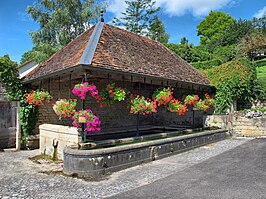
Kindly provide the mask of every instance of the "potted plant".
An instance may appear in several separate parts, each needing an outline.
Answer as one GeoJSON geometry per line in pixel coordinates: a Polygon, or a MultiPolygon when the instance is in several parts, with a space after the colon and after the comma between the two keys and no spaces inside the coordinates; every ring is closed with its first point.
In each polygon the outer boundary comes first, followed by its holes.
{"type": "Polygon", "coordinates": [[[155,92],[153,96],[153,98],[157,101],[158,105],[159,106],[163,105],[167,105],[174,97],[173,96],[173,88],[167,87],[169,88],[157,89],[155,92]]]}
{"type": "Polygon", "coordinates": [[[184,100],[185,104],[188,105],[192,106],[193,108],[195,106],[199,99],[199,96],[197,95],[187,95],[184,100]]]}
{"type": "Polygon", "coordinates": [[[155,99],[154,101],[153,101],[149,99],[144,97],[145,96],[135,95],[137,96],[131,95],[130,104],[130,113],[133,114],[140,114],[145,115],[157,112],[156,107],[157,107],[155,99]]]}
{"type": "Polygon", "coordinates": [[[29,93],[27,93],[25,94],[26,98],[26,102],[27,102],[32,105],[37,106],[44,105],[44,102],[51,102],[49,101],[53,98],[52,97],[49,93],[50,92],[38,90],[33,90],[29,93]]]}
{"type": "Polygon", "coordinates": [[[74,100],[70,99],[69,100],[65,99],[59,99],[59,100],[54,103],[56,104],[53,104],[53,109],[55,112],[57,116],[58,114],[60,121],[62,117],[71,117],[75,112],[75,107],[77,103],[77,101],[75,98],[74,100]]]}
{"type": "Polygon", "coordinates": [[[212,98],[207,94],[205,94],[205,99],[201,100],[203,99],[201,99],[196,103],[195,108],[198,110],[207,112],[210,107],[215,105],[215,100],[212,98]]]}
{"type": "Polygon", "coordinates": [[[104,106],[112,104],[116,101],[121,101],[125,100],[126,96],[127,93],[125,89],[118,87],[115,86],[115,83],[111,83],[107,85],[106,88],[101,91],[99,95],[100,95],[100,102],[101,106],[104,106]]]}
{"type": "Polygon", "coordinates": [[[96,86],[92,84],[91,85],[87,82],[84,82],[80,84],[76,84],[72,90],[72,92],[74,95],[79,97],[80,99],[85,100],[86,96],[86,95],[89,91],[92,96],[93,97],[98,101],[99,100],[99,96],[98,91],[96,86]]]}
{"type": "Polygon", "coordinates": [[[84,130],[89,133],[92,132],[90,133],[96,132],[100,132],[101,130],[100,125],[101,123],[99,117],[98,117],[95,115],[93,113],[90,109],[85,109],[87,110],[82,110],[75,112],[75,113],[72,118],[73,122],[72,121],[73,126],[77,128],[81,128],[81,123],[85,123],[85,128],[84,130]]]}
{"type": "Polygon", "coordinates": [[[173,99],[168,103],[168,107],[167,107],[170,112],[174,112],[179,114],[180,115],[184,115],[188,110],[187,106],[185,105],[187,104],[182,104],[179,100],[175,99],[173,99]]]}

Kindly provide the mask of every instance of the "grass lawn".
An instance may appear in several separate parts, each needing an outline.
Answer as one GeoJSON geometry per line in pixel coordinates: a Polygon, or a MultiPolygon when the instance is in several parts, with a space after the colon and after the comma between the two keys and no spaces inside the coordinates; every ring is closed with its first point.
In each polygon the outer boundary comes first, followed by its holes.
{"type": "Polygon", "coordinates": [[[260,78],[266,78],[266,64],[265,66],[259,67],[256,68],[257,72],[257,77],[260,78]]]}

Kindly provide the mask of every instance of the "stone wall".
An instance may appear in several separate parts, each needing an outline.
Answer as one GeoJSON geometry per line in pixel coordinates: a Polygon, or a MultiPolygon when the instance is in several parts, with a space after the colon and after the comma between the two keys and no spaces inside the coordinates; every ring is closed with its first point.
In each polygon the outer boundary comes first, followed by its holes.
{"type": "Polygon", "coordinates": [[[16,116],[17,112],[16,104],[14,103],[10,103],[7,101],[1,101],[0,99],[0,148],[2,148],[15,147],[16,143],[16,116]]]}
{"type": "MultiPolygon", "coordinates": [[[[91,96],[88,96],[85,102],[85,106],[91,109],[96,115],[100,117],[101,123],[102,132],[107,132],[112,129],[123,127],[129,127],[133,128],[136,127],[136,116],[128,114],[130,109],[126,108],[127,104],[126,102],[117,102],[109,107],[101,108],[100,107],[91,96]]],[[[158,113],[146,116],[140,116],[140,126],[151,125],[192,125],[193,118],[192,117],[192,111],[187,112],[185,116],[180,116],[174,113],[171,113],[164,108],[165,107],[160,107],[158,113]]],[[[41,87],[50,92],[54,97],[52,104],[59,98],[77,98],[71,93],[71,89],[73,88],[75,84],[82,82],[80,79],[70,81],[66,81],[58,83],[58,79],[52,79],[42,82],[41,87]]],[[[39,110],[39,119],[37,125],[36,131],[38,131],[38,126],[45,123],[71,126],[72,121],[69,119],[62,118],[62,120],[58,120],[58,118],[54,112],[51,104],[46,104],[45,106],[41,106],[39,110]]],[[[117,81],[116,80],[116,84],[121,87],[124,87],[132,93],[143,95],[146,97],[151,97],[154,91],[158,87],[150,84],[145,84],[117,81]]],[[[195,126],[200,128],[203,124],[203,118],[202,120],[203,113],[195,110],[195,126]]],[[[191,94],[192,90],[181,89],[177,89],[174,94],[176,98],[181,98],[187,94],[191,94]]],[[[100,91],[102,89],[109,83],[106,79],[93,82],[89,81],[90,83],[94,83],[100,91]]],[[[81,109],[81,100],[78,99],[77,110],[81,109]]]]}
{"type": "Polygon", "coordinates": [[[76,128],[72,127],[65,126],[59,125],[46,124],[43,124],[39,126],[40,131],[40,149],[39,149],[41,154],[47,154],[53,156],[54,150],[55,149],[53,145],[58,144],[57,147],[58,157],[59,159],[63,159],[63,151],[64,147],[69,146],[80,143],[79,138],[79,134],[76,128]]]}
{"type": "Polygon", "coordinates": [[[254,137],[262,136],[266,136],[266,118],[264,117],[250,118],[243,117],[236,115],[235,115],[230,118],[229,115],[211,115],[206,118],[204,126],[216,126],[229,130],[233,135],[238,136],[250,136],[254,137]]]}

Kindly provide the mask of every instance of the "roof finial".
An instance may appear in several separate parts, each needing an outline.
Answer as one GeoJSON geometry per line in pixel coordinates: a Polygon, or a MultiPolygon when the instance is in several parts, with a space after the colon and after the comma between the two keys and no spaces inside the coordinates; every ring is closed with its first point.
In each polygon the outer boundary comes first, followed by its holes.
{"type": "Polygon", "coordinates": [[[104,22],[104,18],[103,15],[104,11],[102,9],[100,12],[100,22],[104,22]]]}

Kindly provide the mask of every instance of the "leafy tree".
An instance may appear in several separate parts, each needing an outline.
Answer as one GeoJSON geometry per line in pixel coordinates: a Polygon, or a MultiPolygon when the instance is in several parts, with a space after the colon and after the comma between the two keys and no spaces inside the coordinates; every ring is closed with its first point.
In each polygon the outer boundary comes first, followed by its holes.
{"type": "Polygon", "coordinates": [[[33,49],[23,55],[21,62],[28,61],[29,59],[33,59],[38,62],[40,62],[46,59],[61,48],[66,45],[87,29],[97,20],[99,11],[105,5],[97,1],[91,0],[81,1],[83,0],[40,0],[32,6],[27,7],[27,12],[34,20],[40,24],[40,28],[38,31],[30,33],[31,38],[34,45],[33,49]]]}
{"type": "Polygon", "coordinates": [[[205,71],[205,72],[211,81],[211,84],[216,87],[217,91],[215,96],[217,104],[216,105],[216,112],[223,112],[230,104],[233,100],[242,101],[249,101],[253,100],[255,95],[254,92],[254,86],[255,86],[254,82],[256,79],[256,75],[255,66],[251,62],[244,58],[238,59],[228,62],[217,67],[215,67],[205,71]]]}
{"type": "Polygon", "coordinates": [[[266,33],[266,15],[262,16],[264,17],[258,18],[253,18],[252,21],[254,28],[258,30],[263,34],[265,35],[266,33]]]}
{"type": "Polygon", "coordinates": [[[254,26],[252,22],[248,20],[244,20],[240,19],[235,21],[234,22],[228,29],[224,34],[221,40],[220,46],[225,46],[239,43],[244,36],[254,31],[254,26]]]}
{"type": "Polygon", "coordinates": [[[186,37],[182,37],[180,43],[181,44],[188,44],[188,39],[186,37]]]}
{"type": "Polygon", "coordinates": [[[202,21],[200,23],[197,27],[198,36],[200,36],[200,44],[208,47],[209,51],[211,51],[212,52],[215,47],[219,45],[219,44],[223,38],[223,36],[230,27],[234,24],[235,20],[235,19],[231,17],[231,16],[223,12],[215,12],[211,11],[207,17],[202,21]]]}
{"type": "Polygon", "coordinates": [[[5,88],[9,100],[12,101],[17,100],[19,97],[21,93],[20,93],[22,86],[21,82],[19,78],[18,67],[17,63],[10,60],[9,56],[8,55],[4,55],[6,56],[0,57],[0,81],[5,88]]]}
{"type": "Polygon", "coordinates": [[[224,63],[230,61],[236,57],[235,50],[236,45],[234,44],[235,45],[219,46],[214,49],[213,56],[211,56],[215,59],[219,59],[224,63]]]}
{"type": "Polygon", "coordinates": [[[254,60],[254,58],[260,56],[260,54],[264,54],[266,50],[266,35],[264,35],[259,31],[255,31],[255,32],[245,36],[236,48],[237,51],[240,51],[245,55],[251,60],[254,60]]]}
{"type": "Polygon", "coordinates": [[[169,34],[166,32],[165,31],[165,27],[162,21],[156,16],[155,16],[153,21],[150,25],[149,30],[149,37],[154,40],[157,40],[162,43],[168,43],[169,38],[169,34]]]}
{"type": "Polygon", "coordinates": [[[59,46],[53,47],[48,44],[43,43],[37,44],[39,45],[34,46],[32,50],[28,51],[23,54],[20,62],[21,64],[29,60],[33,60],[39,63],[47,59],[52,55],[57,52],[60,48],[59,46]]]}
{"type": "Polygon", "coordinates": [[[119,19],[118,18],[114,18],[113,23],[120,26],[124,26],[125,28],[131,32],[142,35],[147,35],[148,31],[150,27],[151,23],[155,21],[155,16],[156,14],[159,10],[159,8],[155,8],[155,1],[151,0],[133,0],[131,1],[124,1],[127,5],[126,11],[121,14],[124,16],[119,19]]]}

